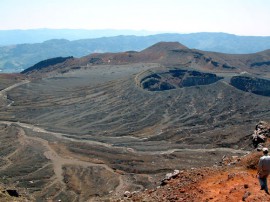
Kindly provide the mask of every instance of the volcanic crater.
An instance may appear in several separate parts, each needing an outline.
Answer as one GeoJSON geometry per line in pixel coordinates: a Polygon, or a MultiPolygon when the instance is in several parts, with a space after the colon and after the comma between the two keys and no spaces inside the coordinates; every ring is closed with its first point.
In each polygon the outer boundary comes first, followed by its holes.
{"type": "Polygon", "coordinates": [[[151,71],[145,72],[139,77],[142,77],[139,82],[141,87],[150,91],[158,91],[169,90],[179,88],[195,86],[202,85],[208,85],[216,82],[224,78],[220,77],[215,74],[209,73],[205,73],[197,71],[186,70],[180,69],[168,69],[164,71],[155,72],[151,71]]]}
{"type": "Polygon", "coordinates": [[[30,193],[35,200],[44,201],[48,200],[77,201],[91,200],[96,201],[110,200],[123,195],[125,191],[136,191],[153,187],[161,180],[165,173],[175,169],[189,169],[193,167],[211,166],[218,162],[225,155],[230,156],[247,154],[252,148],[249,136],[258,120],[269,120],[270,115],[269,94],[269,71],[265,73],[270,57],[269,51],[245,55],[234,55],[215,53],[189,49],[180,44],[162,42],[140,52],[94,54],[80,58],[57,59],[52,63],[41,62],[42,68],[31,68],[27,73],[6,78],[1,86],[0,125],[1,156],[0,173],[4,177],[0,182],[6,186],[20,187],[26,193],[30,193]],[[249,65],[257,62],[266,62],[263,66],[256,68],[249,65]],[[248,78],[241,72],[247,72],[252,76],[248,78]],[[90,186],[92,191],[86,191],[90,186]]]}

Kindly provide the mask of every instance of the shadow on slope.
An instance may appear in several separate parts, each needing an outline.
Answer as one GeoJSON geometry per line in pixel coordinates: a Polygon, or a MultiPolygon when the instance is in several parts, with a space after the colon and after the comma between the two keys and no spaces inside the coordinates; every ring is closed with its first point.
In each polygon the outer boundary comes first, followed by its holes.
{"type": "Polygon", "coordinates": [[[158,91],[169,90],[179,88],[195,86],[202,85],[208,85],[214,83],[223,78],[211,73],[206,73],[195,71],[189,70],[175,69],[171,69],[166,71],[153,73],[154,72],[148,72],[151,74],[147,75],[147,73],[143,75],[139,82],[140,83],[139,85],[144,89],[151,91],[158,91]]]}

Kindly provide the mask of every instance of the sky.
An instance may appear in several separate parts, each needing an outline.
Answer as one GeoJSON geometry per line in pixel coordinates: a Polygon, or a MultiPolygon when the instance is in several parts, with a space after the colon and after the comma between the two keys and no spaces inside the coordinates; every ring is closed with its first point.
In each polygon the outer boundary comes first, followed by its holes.
{"type": "Polygon", "coordinates": [[[144,30],[156,32],[190,33],[199,32],[222,32],[240,35],[251,36],[270,36],[270,0],[0,0],[0,30],[48,28],[57,29],[67,28],[70,29],[114,29],[137,30],[144,30]]]}

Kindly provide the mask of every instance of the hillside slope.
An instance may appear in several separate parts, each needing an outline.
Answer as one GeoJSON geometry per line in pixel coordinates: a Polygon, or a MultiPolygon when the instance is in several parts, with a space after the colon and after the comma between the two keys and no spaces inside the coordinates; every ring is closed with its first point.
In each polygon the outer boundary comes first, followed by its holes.
{"type": "Polygon", "coordinates": [[[61,38],[46,41],[42,43],[30,44],[15,44],[11,46],[4,46],[0,47],[0,70],[7,72],[19,72],[26,68],[31,66],[40,61],[55,57],[66,57],[68,56],[81,57],[88,54],[97,52],[101,53],[108,52],[121,52],[133,50],[140,51],[152,45],[161,41],[176,41],[181,43],[190,48],[194,48],[206,51],[211,51],[227,53],[253,53],[265,50],[270,48],[270,37],[247,37],[221,33],[196,33],[192,34],[162,34],[146,36],[125,36],[105,37],[93,39],[84,39],[71,41],[61,38]]]}
{"type": "MultiPolygon", "coordinates": [[[[164,179],[158,184],[156,188],[139,192],[134,192],[132,193],[127,191],[122,199],[114,200],[117,201],[155,201],[160,202],[165,201],[176,202],[180,201],[199,202],[207,202],[212,201],[219,202],[236,201],[261,202],[266,202],[270,200],[270,195],[263,190],[260,190],[260,185],[257,176],[257,167],[259,159],[262,155],[261,147],[258,147],[257,149],[244,156],[235,156],[229,157],[225,155],[214,166],[210,167],[193,168],[185,170],[176,170],[172,173],[168,173],[164,179]]],[[[266,138],[264,141],[263,146],[269,148],[270,143],[269,139],[270,135],[270,127],[269,123],[263,122],[259,122],[256,126],[253,134],[258,134],[262,135],[266,138]]]]}
{"type": "MultiPolygon", "coordinates": [[[[229,158],[239,157],[251,152],[254,144],[251,140],[251,135],[257,122],[261,120],[269,121],[270,111],[268,51],[257,54],[245,55],[232,55],[201,51],[188,48],[176,42],[161,42],[140,52],[131,51],[118,53],[92,54],[81,58],[56,58],[39,63],[24,74],[3,76],[3,84],[0,93],[0,140],[1,144],[0,155],[0,175],[5,177],[0,179],[5,186],[12,185],[26,189],[37,201],[104,201],[117,200],[127,191],[132,192],[155,189],[167,173],[176,170],[195,170],[191,168],[211,167],[218,164],[225,155],[229,158]],[[257,66],[250,67],[256,61],[257,66]]],[[[182,180],[192,174],[184,173],[182,180]]],[[[209,169],[205,173],[209,175],[213,172],[209,169]]],[[[187,182],[194,182],[192,178],[187,182]]]]}
{"type": "MultiPolygon", "coordinates": [[[[183,201],[196,202],[206,202],[210,201],[217,202],[238,201],[259,202],[266,202],[270,200],[270,196],[263,191],[260,191],[260,187],[258,179],[256,177],[256,170],[249,169],[239,166],[227,166],[229,167],[217,168],[205,168],[183,171],[173,179],[169,180],[166,185],[162,186],[142,192],[130,194],[126,194],[127,197],[123,197],[121,201],[138,201],[160,202],[164,201],[177,202],[183,201]]],[[[120,201],[119,199],[114,201],[120,201]]]]}
{"type": "Polygon", "coordinates": [[[78,69],[88,69],[96,65],[123,65],[141,63],[155,63],[165,67],[183,67],[207,71],[220,72],[233,72],[237,73],[244,72],[259,74],[266,76],[269,74],[268,68],[270,67],[270,50],[265,51],[252,54],[228,54],[203,51],[194,49],[190,49],[183,45],[177,42],[160,42],[139,52],[133,51],[114,53],[95,53],[79,58],[68,60],[70,62],[60,63],[55,65],[46,63],[47,59],[42,63],[47,64],[47,68],[43,68],[42,70],[36,71],[38,69],[33,66],[22,72],[28,75],[36,76],[40,75],[41,77],[47,74],[59,74],[78,69]]]}

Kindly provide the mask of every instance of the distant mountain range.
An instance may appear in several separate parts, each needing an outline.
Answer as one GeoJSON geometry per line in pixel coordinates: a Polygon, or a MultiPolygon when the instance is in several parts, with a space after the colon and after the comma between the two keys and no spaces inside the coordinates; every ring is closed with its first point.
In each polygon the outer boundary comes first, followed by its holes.
{"type": "MultiPolygon", "coordinates": [[[[264,120],[270,123],[270,50],[249,54],[228,54],[190,49],[186,46],[177,42],[159,42],[141,51],[130,51],[115,53],[93,53],[80,58],[68,57],[51,58],[38,63],[19,74],[0,74],[0,132],[1,152],[0,176],[7,176],[0,182],[0,191],[7,193],[6,188],[11,187],[17,193],[22,193],[22,197],[10,197],[8,201],[38,201],[48,198],[54,201],[127,201],[205,201],[211,198],[223,201],[239,201],[250,196],[249,201],[260,200],[269,197],[259,190],[254,168],[261,154],[255,148],[261,139],[252,143],[252,137],[257,134],[269,136],[270,126],[264,120]],[[138,191],[149,189],[143,193],[148,197],[141,197],[138,191]],[[166,174],[173,170],[180,175],[166,174]]],[[[116,42],[123,44],[125,37],[116,42]]],[[[57,46],[57,41],[52,41],[51,45],[57,46]]],[[[62,49],[55,47],[55,54],[62,49]]],[[[104,43],[104,47],[111,45],[104,43]]]]}
{"type": "Polygon", "coordinates": [[[129,35],[123,36],[105,37],[90,39],[83,39],[71,41],[64,39],[55,39],[46,41],[42,43],[13,45],[0,47],[0,70],[3,72],[18,72],[29,67],[42,60],[45,60],[49,58],[60,57],[65,57],[69,56],[80,57],[96,52],[98,53],[111,52],[140,51],[158,42],[164,41],[165,42],[178,42],[192,49],[200,49],[200,50],[217,52],[235,54],[253,53],[265,50],[270,48],[270,37],[240,36],[222,33],[195,33],[191,34],[161,34],[145,36],[137,36],[129,35]]]}
{"type": "Polygon", "coordinates": [[[157,34],[157,32],[153,32],[141,30],[140,31],[132,30],[114,30],[108,29],[98,30],[76,29],[47,29],[40,29],[18,30],[0,30],[0,46],[13,45],[17,44],[32,43],[41,43],[48,40],[55,39],[65,39],[69,40],[88,39],[93,38],[108,37],[122,35],[131,35],[142,36],[146,35],[157,34]]]}
{"type": "Polygon", "coordinates": [[[259,75],[260,74],[265,76],[269,70],[270,62],[270,49],[268,50],[251,54],[228,54],[191,49],[177,42],[159,42],[139,52],[131,51],[116,53],[94,53],[80,58],[68,57],[58,57],[44,60],[25,70],[21,73],[37,77],[44,77],[48,74],[51,76],[81,69],[86,69],[98,65],[120,65],[144,63],[152,63],[159,64],[163,67],[177,67],[181,66],[190,69],[190,68],[194,69],[205,70],[213,72],[217,71],[234,72],[238,73],[247,72],[259,75]]]}

